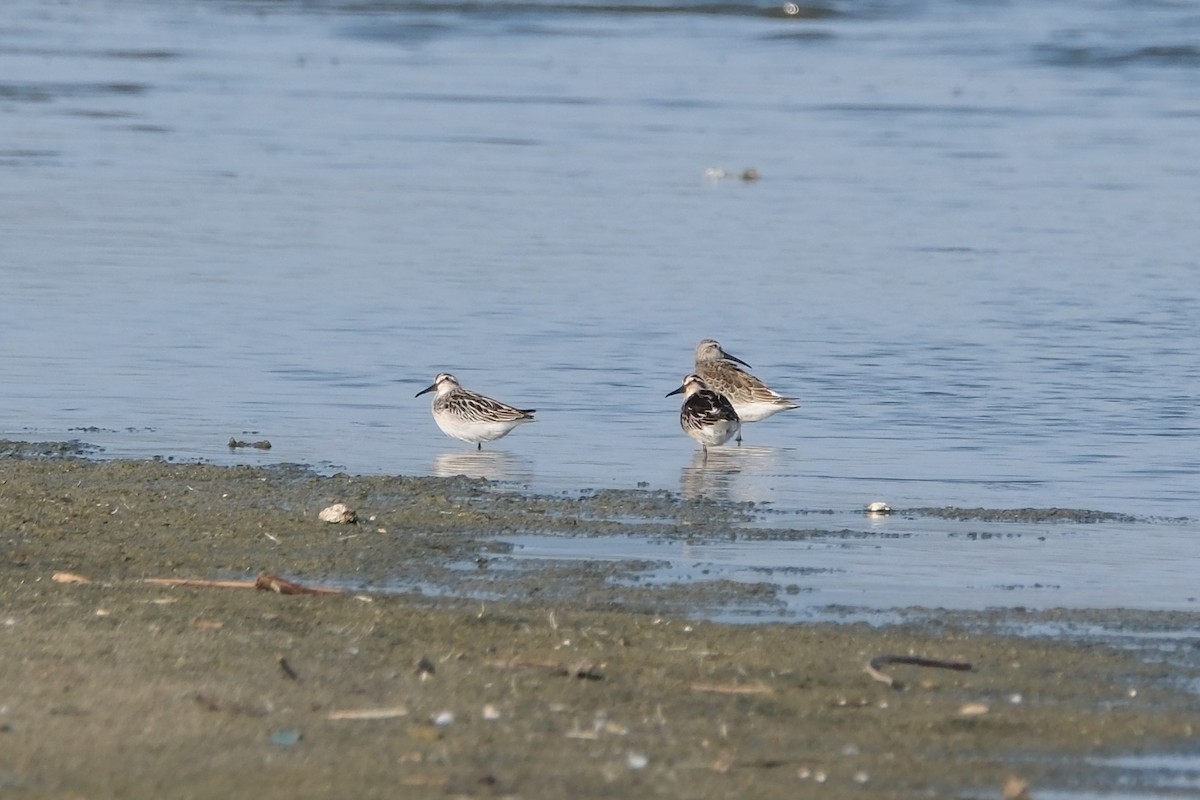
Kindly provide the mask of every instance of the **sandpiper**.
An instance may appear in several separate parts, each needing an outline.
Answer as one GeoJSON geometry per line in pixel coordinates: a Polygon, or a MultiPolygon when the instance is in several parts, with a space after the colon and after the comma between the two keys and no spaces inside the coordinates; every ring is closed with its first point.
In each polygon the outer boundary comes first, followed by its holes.
{"type": "Polygon", "coordinates": [[[700,444],[707,453],[707,447],[721,445],[740,432],[740,420],[734,407],[726,397],[710,389],[700,377],[694,373],[686,376],[680,387],[670,392],[666,396],[685,393],[686,397],[680,412],[680,424],[683,432],[700,444]]]}
{"type": "Polygon", "coordinates": [[[437,394],[432,405],[432,411],[435,422],[446,435],[464,441],[477,444],[477,449],[482,450],[482,442],[490,442],[505,436],[520,424],[533,421],[535,409],[518,409],[462,387],[454,375],[444,372],[438,374],[432,384],[415,395],[419,396],[436,390],[437,394]]]}
{"type": "MultiPolygon", "coordinates": [[[[791,398],[785,397],[774,391],[759,379],[738,365],[749,367],[747,363],[723,350],[718,341],[711,339],[702,339],[695,348],[695,373],[714,391],[727,397],[743,422],[755,422],[763,420],[781,411],[799,408],[798,404],[791,398]]],[[[741,442],[740,430],[736,441],[741,442]]]]}

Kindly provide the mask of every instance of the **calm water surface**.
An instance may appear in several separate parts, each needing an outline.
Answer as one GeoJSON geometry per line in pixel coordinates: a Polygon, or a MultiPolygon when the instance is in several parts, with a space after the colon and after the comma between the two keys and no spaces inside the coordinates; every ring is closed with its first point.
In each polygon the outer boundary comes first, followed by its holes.
{"type": "MultiPolygon", "coordinates": [[[[221,463],[301,462],[354,472],[482,475],[544,492],[639,485],[772,504],[781,511],[854,510],[875,499],[895,506],[1084,507],[1151,518],[1137,525],[1052,528],[1069,547],[1016,546],[1002,555],[1019,574],[981,583],[1063,585],[1049,603],[1088,604],[1105,586],[1132,605],[1191,607],[1200,493],[1200,14],[1189,4],[1033,2],[781,5],[337,2],[195,3],[14,0],[0,18],[0,435],[25,439],[83,438],[112,456],[202,458],[221,463]],[[695,341],[711,335],[803,407],[747,428],[745,446],[702,463],[677,427],[677,399],[663,397],[690,368],[695,341]],[[538,412],[539,420],[480,454],[440,435],[417,391],[447,369],[469,386],[538,412]],[[229,437],[271,439],[270,453],[227,451],[229,437]],[[750,167],[763,176],[755,183],[705,174],[750,167]]],[[[924,549],[891,538],[880,568],[904,585],[915,563],[959,587],[1002,556],[994,545],[949,543],[961,529],[929,528],[924,549]]],[[[875,565],[843,552],[841,584],[878,585],[875,565]]],[[[737,559],[768,564],[778,550],[745,545],[737,559]]],[[[1040,602],[1010,590],[996,602],[1040,602]]],[[[875,530],[855,515],[836,523],[875,530]]]]}

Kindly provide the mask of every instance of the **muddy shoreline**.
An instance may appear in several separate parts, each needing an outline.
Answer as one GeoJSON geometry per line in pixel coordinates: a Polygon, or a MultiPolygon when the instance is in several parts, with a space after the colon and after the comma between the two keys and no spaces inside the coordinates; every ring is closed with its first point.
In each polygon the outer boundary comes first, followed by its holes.
{"type": "Polygon", "coordinates": [[[516,571],[505,562],[505,533],[713,535],[745,518],[749,509],[649,492],[585,492],[575,498],[519,496],[471,479],[320,476],[303,467],[243,468],[147,461],[90,462],[81,444],[40,445],[0,442],[1,597],[0,789],[19,797],[265,796],[668,797],[793,797],[818,784],[824,797],[997,796],[1010,775],[1047,789],[1095,791],[1136,780],[1103,759],[1142,753],[1197,753],[1196,614],[1116,611],[941,613],[915,610],[897,625],[803,624],[726,625],[689,618],[688,610],[712,601],[769,602],[770,586],[712,584],[668,588],[614,582],[627,566],[550,563],[516,571]],[[347,591],[317,598],[243,589],[164,587],[145,578],[251,579],[263,572],[347,591]],[[1013,635],[1035,624],[1162,631],[1176,649],[1130,648],[1095,637],[1013,635]],[[907,688],[891,689],[863,672],[867,659],[887,653],[969,661],[971,672],[888,667],[907,688]],[[318,522],[319,509],[340,500],[359,512],[356,526],[318,522]],[[55,573],[71,573],[88,583],[54,582],[55,573]],[[385,717],[345,719],[341,711],[385,717]]]}

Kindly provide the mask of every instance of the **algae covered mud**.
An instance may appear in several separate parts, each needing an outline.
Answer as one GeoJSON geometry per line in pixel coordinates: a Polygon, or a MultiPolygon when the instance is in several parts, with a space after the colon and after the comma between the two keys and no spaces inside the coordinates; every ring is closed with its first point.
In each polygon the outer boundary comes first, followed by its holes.
{"type": "Polygon", "coordinates": [[[83,448],[5,443],[0,461],[1,607],[0,787],[14,796],[355,796],[792,798],[807,790],[828,797],[996,797],[1027,782],[1034,797],[1081,797],[1118,789],[1125,798],[1198,789],[1197,614],[1184,611],[892,611],[888,625],[835,622],[728,624],[697,618],[696,609],[767,606],[790,591],[777,583],[695,579],[674,585],[643,579],[654,563],[513,558],[516,537],[574,540],[654,537],[683,546],[737,535],[783,537],[751,508],[650,492],[587,493],[571,497],[524,496],[472,479],[321,476],[301,467],[240,468],[119,461],[96,463],[70,455],[83,448]],[[252,579],[263,572],[344,592],[320,596],[148,583],[146,579],[252,579]],[[968,672],[881,664],[904,688],[889,687],[863,671],[868,661],[889,654],[970,663],[968,672]],[[333,501],[356,509],[357,525],[330,525],[316,518],[333,501]]]}

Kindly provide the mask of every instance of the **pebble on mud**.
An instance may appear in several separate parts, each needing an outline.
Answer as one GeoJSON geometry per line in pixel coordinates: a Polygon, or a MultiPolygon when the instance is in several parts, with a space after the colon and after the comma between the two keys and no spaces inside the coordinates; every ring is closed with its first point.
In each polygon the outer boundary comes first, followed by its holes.
{"type": "Polygon", "coordinates": [[[357,515],[355,511],[349,508],[343,503],[336,503],[323,509],[319,514],[319,520],[333,524],[352,524],[357,522],[357,515]]]}
{"type": "Polygon", "coordinates": [[[1022,778],[1015,776],[1009,776],[1002,788],[1002,796],[1003,800],[1030,800],[1030,785],[1028,781],[1022,778]]]}

